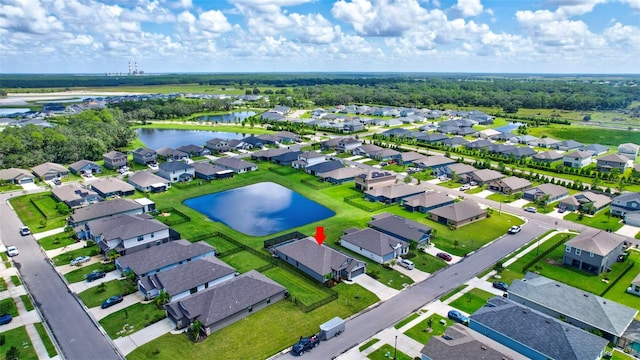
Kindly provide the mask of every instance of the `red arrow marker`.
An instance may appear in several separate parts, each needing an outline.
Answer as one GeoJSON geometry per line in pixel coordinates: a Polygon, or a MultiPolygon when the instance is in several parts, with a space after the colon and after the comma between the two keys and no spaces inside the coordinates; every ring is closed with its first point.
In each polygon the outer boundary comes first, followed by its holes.
{"type": "Polygon", "coordinates": [[[324,228],[323,226],[320,226],[316,227],[316,233],[315,238],[319,246],[320,245],[321,245],[326,238],[326,236],[324,233],[324,228]]]}

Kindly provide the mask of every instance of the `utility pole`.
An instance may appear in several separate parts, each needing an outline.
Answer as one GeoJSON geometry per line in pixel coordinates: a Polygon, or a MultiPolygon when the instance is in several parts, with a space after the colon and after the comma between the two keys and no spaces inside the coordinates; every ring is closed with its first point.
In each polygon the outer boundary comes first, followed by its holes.
{"type": "Polygon", "coordinates": [[[397,360],[397,336],[398,338],[397,334],[395,337],[394,352],[394,360],[397,360]]]}

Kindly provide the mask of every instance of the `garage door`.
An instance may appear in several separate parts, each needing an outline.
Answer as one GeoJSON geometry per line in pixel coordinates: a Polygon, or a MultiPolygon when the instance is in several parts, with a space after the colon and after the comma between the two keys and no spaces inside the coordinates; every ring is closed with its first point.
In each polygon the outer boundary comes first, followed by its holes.
{"type": "Polygon", "coordinates": [[[351,272],[351,277],[352,279],[359,275],[361,275],[365,273],[365,268],[363,267],[358,269],[357,269],[351,272]]]}
{"type": "Polygon", "coordinates": [[[33,183],[35,181],[31,178],[25,178],[21,180],[20,183],[21,184],[33,183]]]}

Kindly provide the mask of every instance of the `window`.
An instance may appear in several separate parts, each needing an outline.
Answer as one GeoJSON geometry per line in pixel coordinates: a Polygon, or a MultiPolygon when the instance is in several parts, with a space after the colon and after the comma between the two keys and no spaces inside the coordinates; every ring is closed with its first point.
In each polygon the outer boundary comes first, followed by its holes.
{"type": "Polygon", "coordinates": [[[151,233],[150,237],[153,238],[154,238],[155,234],[153,233],[151,233]]]}
{"type": "Polygon", "coordinates": [[[197,292],[197,287],[193,288],[190,289],[190,294],[193,294],[197,292]]]}
{"type": "Polygon", "coordinates": [[[137,241],[142,241],[144,240],[144,236],[143,235],[139,235],[137,238],[137,241]]]}
{"type": "Polygon", "coordinates": [[[594,253],[592,252],[590,252],[589,255],[590,257],[594,257],[594,253]]]}
{"type": "Polygon", "coordinates": [[[576,255],[581,255],[581,249],[577,249],[576,247],[575,252],[576,255]]]}
{"type": "Polygon", "coordinates": [[[565,252],[571,252],[571,247],[570,246],[566,246],[565,248],[565,252]]]}
{"type": "Polygon", "coordinates": [[[270,304],[271,300],[271,299],[269,296],[266,300],[266,303],[269,304],[270,304]]]}
{"type": "Polygon", "coordinates": [[[250,306],[247,308],[248,312],[252,312],[253,309],[252,306],[250,306]]]}

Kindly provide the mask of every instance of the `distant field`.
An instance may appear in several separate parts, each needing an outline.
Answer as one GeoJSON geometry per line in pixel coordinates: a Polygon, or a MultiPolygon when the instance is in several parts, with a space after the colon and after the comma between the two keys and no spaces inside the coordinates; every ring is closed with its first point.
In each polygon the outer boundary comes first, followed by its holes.
{"type": "MultiPolygon", "coordinates": [[[[233,95],[244,95],[247,89],[253,89],[253,87],[241,88],[213,86],[196,84],[178,84],[174,85],[158,85],[136,86],[124,86],[94,87],[88,88],[84,87],[64,88],[33,88],[7,89],[9,93],[47,93],[67,91],[100,92],[119,92],[142,93],[161,93],[165,94],[172,93],[209,93],[216,94],[221,93],[233,95]]],[[[275,87],[257,87],[262,92],[268,89],[275,91],[283,89],[275,87]]]]}
{"type": "Polygon", "coordinates": [[[622,143],[632,142],[637,143],[640,136],[640,132],[635,131],[607,129],[591,127],[577,126],[553,126],[549,127],[529,128],[529,134],[540,137],[545,136],[560,139],[572,139],[584,143],[598,143],[603,145],[616,146],[622,143]]]}

